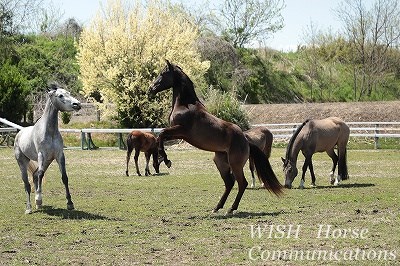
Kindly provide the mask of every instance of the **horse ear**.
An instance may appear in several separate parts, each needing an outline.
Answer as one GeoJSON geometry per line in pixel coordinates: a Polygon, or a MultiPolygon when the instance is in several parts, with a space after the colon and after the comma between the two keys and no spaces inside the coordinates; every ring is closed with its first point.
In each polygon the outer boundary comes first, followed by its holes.
{"type": "Polygon", "coordinates": [[[56,90],[57,90],[58,86],[58,84],[57,84],[53,82],[53,83],[48,84],[47,88],[46,89],[48,93],[52,92],[56,90]]]}
{"type": "Polygon", "coordinates": [[[172,68],[172,64],[168,61],[170,60],[165,59],[166,62],[169,70],[173,69],[172,68]]]}

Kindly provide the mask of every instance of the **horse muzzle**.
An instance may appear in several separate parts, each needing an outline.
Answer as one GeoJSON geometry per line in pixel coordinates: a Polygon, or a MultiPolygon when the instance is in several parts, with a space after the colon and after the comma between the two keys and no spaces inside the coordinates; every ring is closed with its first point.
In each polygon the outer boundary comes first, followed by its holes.
{"type": "Polygon", "coordinates": [[[80,110],[81,108],[81,103],[79,102],[74,102],[76,103],[72,103],[72,108],[76,111],[80,110]]]}
{"type": "Polygon", "coordinates": [[[150,86],[148,92],[148,96],[153,97],[156,95],[157,91],[157,87],[153,86],[150,86]]]}

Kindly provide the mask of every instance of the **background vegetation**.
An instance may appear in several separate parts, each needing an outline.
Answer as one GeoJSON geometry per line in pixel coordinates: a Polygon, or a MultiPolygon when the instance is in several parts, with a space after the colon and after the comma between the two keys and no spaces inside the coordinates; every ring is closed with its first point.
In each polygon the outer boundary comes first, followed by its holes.
{"type": "MultiPolygon", "coordinates": [[[[206,5],[198,8],[175,4],[161,0],[148,1],[144,7],[140,1],[127,2],[118,0],[110,1],[88,25],[80,25],[73,17],[61,22],[62,12],[53,6],[45,6],[42,0],[0,0],[0,116],[15,122],[33,122],[33,113],[44,101],[42,92],[48,82],[54,80],[64,84],[75,94],[80,94],[83,101],[88,100],[97,103],[103,117],[111,117],[125,127],[164,126],[168,123],[165,115],[169,108],[169,96],[163,94],[155,99],[147,99],[146,92],[148,86],[163,66],[165,58],[182,66],[195,83],[197,92],[209,106],[214,106],[208,96],[218,94],[223,98],[227,95],[235,101],[226,101],[232,111],[239,103],[282,103],[305,102],[393,100],[400,98],[400,4],[393,0],[376,1],[369,5],[362,1],[344,0],[336,10],[343,27],[338,32],[322,31],[312,22],[304,33],[304,44],[298,46],[296,51],[285,52],[269,49],[266,39],[285,25],[281,13],[285,5],[284,0],[224,0],[212,14],[206,5]],[[8,106],[19,106],[13,113],[8,112],[8,106]]],[[[224,114],[224,119],[240,123],[246,115],[236,112],[224,114]]],[[[223,115],[213,107],[209,110],[218,115],[223,115]]]]}

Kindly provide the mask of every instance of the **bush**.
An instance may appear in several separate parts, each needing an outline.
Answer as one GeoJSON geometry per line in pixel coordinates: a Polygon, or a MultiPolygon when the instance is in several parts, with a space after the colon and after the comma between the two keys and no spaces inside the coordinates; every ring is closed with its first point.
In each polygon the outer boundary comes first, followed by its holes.
{"type": "Polygon", "coordinates": [[[234,92],[222,92],[215,89],[211,88],[207,91],[206,98],[206,106],[208,111],[219,118],[224,120],[238,125],[242,130],[246,130],[250,128],[249,120],[246,114],[236,96],[234,92]]]}
{"type": "Polygon", "coordinates": [[[11,121],[16,123],[20,122],[26,113],[27,112],[29,103],[27,99],[27,93],[26,79],[22,76],[17,67],[14,66],[8,63],[3,64],[5,65],[0,66],[0,117],[5,118],[11,121]]]}
{"type": "Polygon", "coordinates": [[[68,124],[70,122],[72,115],[72,113],[68,112],[61,112],[61,119],[63,124],[68,124]]]}

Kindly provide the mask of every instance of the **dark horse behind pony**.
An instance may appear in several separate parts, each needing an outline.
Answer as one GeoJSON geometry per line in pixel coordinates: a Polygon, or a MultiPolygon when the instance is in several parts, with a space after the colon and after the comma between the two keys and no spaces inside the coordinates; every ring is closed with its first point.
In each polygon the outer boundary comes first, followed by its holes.
{"type": "Polygon", "coordinates": [[[248,184],[243,172],[243,168],[250,154],[254,160],[258,176],[263,181],[265,188],[277,195],[282,193],[283,188],[276,177],[266,156],[256,145],[249,143],[241,129],[236,125],[218,118],[207,112],[205,107],[198,98],[195,92],[193,83],[180,67],[167,61],[167,65],[158,76],[150,87],[149,94],[154,95],[164,90],[173,88],[172,110],[169,117],[170,127],[164,129],[159,136],[159,153],[164,159],[164,163],[170,163],[164,149],[164,140],[181,139],[200,149],[215,152],[214,161],[225,184],[225,190],[220,200],[213,211],[216,212],[223,207],[232,188],[236,179],[239,188],[238,193],[233,204],[227,213],[230,214],[237,209],[242,196],[248,184]]]}

